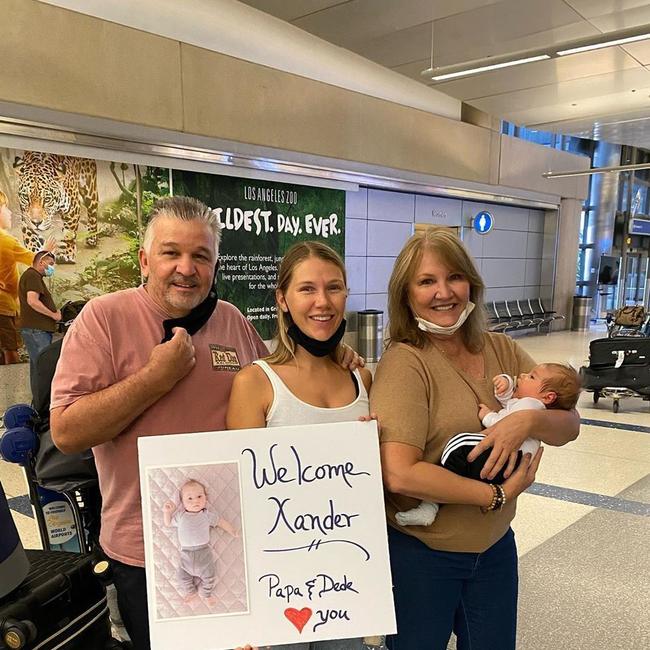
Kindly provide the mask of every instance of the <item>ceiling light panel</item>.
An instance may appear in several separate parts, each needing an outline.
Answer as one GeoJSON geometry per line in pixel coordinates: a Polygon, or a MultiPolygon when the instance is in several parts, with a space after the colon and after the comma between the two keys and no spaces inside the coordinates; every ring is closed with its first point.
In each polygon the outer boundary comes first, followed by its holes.
{"type": "Polygon", "coordinates": [[[558,56],[562,56],[580,53],[615,46],[627,44],[650,39],[650,33],[640,35],[617,39],[600,43],[598,43],[557,51],[558,56]]]}
{"type": "Polygon", "coordinates": [[[519,65],[544,60],[552,58],[546,54],[541,55],[494,64],[480,67],[432,76],[432,80],[437,81],[441,81],[470,75],[519,65]]]}
{"type": "MultiPolygon", "coordinates": [[[[505,73],[498,70],[479,75],[450,80],[442,83],[432,82],[432,86],[462,101],[503,94],[540,86],[547,86],[601,74],[606,74],[628,69],[639,68],[639,64],[618,47],[594,52],[536,62],[526,66],[512,68],[505,73]]],[[[402,72],[398,67],[397,71],[402,72]]]]}

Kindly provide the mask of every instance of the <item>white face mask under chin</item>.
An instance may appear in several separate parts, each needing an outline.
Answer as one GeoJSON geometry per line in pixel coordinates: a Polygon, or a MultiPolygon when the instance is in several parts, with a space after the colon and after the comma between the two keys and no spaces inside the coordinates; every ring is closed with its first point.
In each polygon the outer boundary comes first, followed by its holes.
{"type": "Polygon", "coordinates": [[[474,303],[468,301],[465,308],[455,323],[449,326],[440,326],[417,316],[415,318],[418,324],[418,328],[426,332],[433,334],[445,336],[450,336],[456,332],[464,323],[475,307],[474,303]]]}

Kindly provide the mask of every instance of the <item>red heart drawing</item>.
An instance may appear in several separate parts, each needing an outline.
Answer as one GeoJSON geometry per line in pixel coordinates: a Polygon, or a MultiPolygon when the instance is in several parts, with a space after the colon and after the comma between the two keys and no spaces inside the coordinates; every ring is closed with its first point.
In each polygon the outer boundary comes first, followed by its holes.
{"type": "Polygon", "coordinates": [[[300,609],[290,608],[285,609],[284,613],[285,617],[299,630],[300,634],[312,615],[312,610],[307,607],[300,609]]]}

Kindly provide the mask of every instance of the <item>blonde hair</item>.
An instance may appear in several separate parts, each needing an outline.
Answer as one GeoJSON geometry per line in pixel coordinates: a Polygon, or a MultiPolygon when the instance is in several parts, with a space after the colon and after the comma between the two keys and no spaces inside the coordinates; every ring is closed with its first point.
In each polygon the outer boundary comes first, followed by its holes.
{"type": "MultiPolygon", "coordinates": [[[[333,264],[340,270],[345,286],[347,287],[346,269],[343,261],[336,251],[321,242],[313,241],[305,241],[294,244],[285,254],[279,268],[276,292],[276,321],[277,327],[275,337],[277,345],[273,353],[266,357],[266,361],[272,364],[282,365],[295,358],[295,343],[288,334],[288,330],[293,322],[289,313],[285,313],[281,308],[278,299],[279,294],[285,295],[292,280],[294,270],[301,263],[310,258],[316,258],[333,264]]],[[[340,344],[330,355],[333,359],[337,359],[340,352],[340,344]]]]}
{"type": "Polygon", "coordinates": [[[185,488],[192,486],[198,486],[202,488],[204,493],[207,498],[207,492],[206,488],[204,484],[194,479],[189,479],[182,485],[180,491],[181,501],[183,496],[185,488]]]}
{"type": "Polygon", "coordinates": [[[2,207],[4,205],[8,205],[8,198],[6,194],[1,189],[0,191],[0,207],[2,207]]]}
{"type": "Polygon", "coordinates": [[[546,391],[553,391],[556,395],[556,399],[546,408],[555,409],[572,410],[576,405],[582,388],[581,384],[581,380],[578,373],[572,366],[558,363],[545,363],[540,365],[553,373],[551,377],[543,380],[542,385],[542,389],[546,391]]]}
{"type": "Polygon", "coordinates": [[[388,343],[405,342],[421,349],[431,342],[428,335],[418,328],[409,300],[409,284],[417,271],[425,250],[433,251],[451,271],[463,274],[470,283],[470,299],[476,306],[460,329],[465,344],[471,352],[479,352],[484,346],[484,334],[487,324],[483,302],[485,285],[470,256],[457,236],[448,228],[433,227],[417,232],[408,240],[396,260],[388,287],[388,306],[390,335],[388,343]]]}

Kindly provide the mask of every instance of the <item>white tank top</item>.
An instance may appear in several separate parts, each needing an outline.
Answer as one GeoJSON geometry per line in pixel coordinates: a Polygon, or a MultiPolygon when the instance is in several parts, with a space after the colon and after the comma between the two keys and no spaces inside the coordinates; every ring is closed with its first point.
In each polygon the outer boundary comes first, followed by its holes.
{"type": "Polygon", "coordinates": [[[318,424],[355,421],[361,416],[369,415],[369,404],[368,395],[358,369],[354,371],[359,393],[355,400],[346,406],[329,408],[313,406],[299,399],[293,394],[275,371],[263,359],[252,362],[261,368],[267,376],[273,388],[273,400],[266,417],[267,426],[270,427],[301,424],[318,424]]]}

